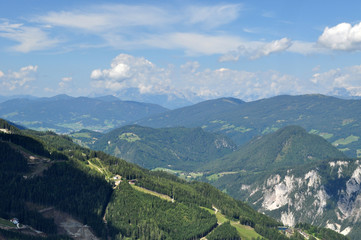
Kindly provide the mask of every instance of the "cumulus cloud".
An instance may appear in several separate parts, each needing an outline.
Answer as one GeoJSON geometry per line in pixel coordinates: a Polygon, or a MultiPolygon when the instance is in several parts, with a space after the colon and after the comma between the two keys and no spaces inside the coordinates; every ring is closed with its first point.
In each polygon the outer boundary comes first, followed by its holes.
{"type": "Polygon", "coordinates": [[[28,83],[35,80],[36,78],[36,74],[38,67],[38,66],[29,65],[21,68],[20,67],[19,71],[8,71],[8,73],[4,73],[0,71],[0,82],[1,90],[8,91],[12,91],[17,90],[26,89],[30,87],[28,83]]]}
{"type": "Polygon", "coordinates": [[[319,72],[319,67],[313,68],[313,75],[308,78],[302,79],[295,76],[270,70],[266,71],[253,72],[240,70],[233,70],[228,68],[210,69],[202,69],[199,62],[193,61],[187,62],[179,67],[169,66],[162,68],[142,57],[136,57],[125,54],[121,54],[112,60],[109,68],[103,69],[96,69],[91,72],[92,84],[95,91],[107,91],[107,94],[116,94],[130,88],[137,88],[141,94],[164,94],[180,96],[185,96],[189,99],[194,96],[204,99],[210,99],[225,96],[230,96],[239,98],[248,101],[269,97],[282,94],[290,94],[294,95],[311,93],[332,94],[337,94],[341,89],[345,89],[349,95],[357,96],[361,96],[361,87],[358,80],[361,79],[361,65],[344,68],[330,70],[325,72],[319,72]]]}
{"type": "Polygon", "coordinates": [[[286,38],[281,38],[283,39],[273,41],[264,45],[264,46],[258,49],[255,54],[251,56],[251,59],[256,59],[264,56],[268,56],[269,54],[274,53],[281,52],[289,48],[291,45],[292,44],[290,39],[286,38]]]}
{"type": "Polygon", "coordinates": [[[258,59],[258,58],[270,55],[270,54],[284,51],[288,49],[292,44],[291,40],[287,38],[283,38],[281,39],[272,41],[268,43],[266,42],[246,42],[238,46],[237,50],[235,50],[231,51],[220,57],[219,61],[221,62],[232,61],[238,61],[241,56],[247,57],[252,60],[258,59]]]}
{"type": "Polygon", "coordinates": [[[350,23],[341,23],[331,28],[327,27],[324,30],[321,36],[319,37],[318,42],[322,45],[333,50],[353,51],[357,50],[361,50],[361,22],[352,26],[350,23]]]}
{"type": "Polygon", "coordinates": [[[303,82],[299,79],[293,76],[274,71],[258,72],[252,72],[228,69],[229,68],[209,69],[201,69],[199,62],[187,62],[179,67],[169,66],[166,68],[160,68],[146,59],[132,56],[125,54],[121,54],[112,60],[110,68],[106,69],[96,69],[91,72],[94,90],[100,91],[107,90],[107,93],[116,93],[129,88],[137,88],[141,93],[158,94],[172,94],[186,96],[194,94],[194,95],[203,99],[208,99],[226,96],[231,96],[247,100],[253,100],[272,96],[280,94],[292,94],[311,93],[309,86],[310,82],[303,82]]]}
{"type": "Polygon", "coordinates": [[[42,50],[50,48],[56,46],[59,42],[59,40],[50,38],[46,32],[39,28],[35,27],[28,27],[21,24],[11,24],[8,22],[0,23],[0,37],[7,38],[14,41],[18,42],[19,44],[12,47],[11,49],[15,51],[26,53],[32,51],[42,50]]]}
{"type": "Polygon", "coordinates": [[[61,89],[66,89],[64,88],[68,87],[69,83],[71,83],[73,79],[72,77],[63,77],[59,83],[58,84],[61,89]]]}
{"type": "Polygon", "coordinates": [[[361,88],[360,84],[361,74],[361,65],[356,65],[354,66],[334,69],[328,70],[330,71],[320,73],[320,72],[316,73],[312,76],[311,81],[317,87],[317,91],[321,93],[328,94],[337,94],[338,89],[342,89],[346,90],[348,95],[353,96],[361,96],[361,88]]]}
{"type": "Polygon", "coordinates": [[[154,64],[142,57],[140,58],[125,54],[121,54],[112,60],[111,65],[109,69],[96,69],[92,71],[90,76],[93,81],[92,83],[94,87],[117,91],[127,88],[138,88],[141,93],[152,92],[163,92],[169,85],[169,74],[168,70],[157,67],[154,64]]]}

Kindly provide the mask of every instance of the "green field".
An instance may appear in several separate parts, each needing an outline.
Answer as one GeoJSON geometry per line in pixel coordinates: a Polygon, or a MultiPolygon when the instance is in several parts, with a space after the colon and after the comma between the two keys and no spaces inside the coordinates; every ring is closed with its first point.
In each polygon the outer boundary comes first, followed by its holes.
{"type": "Polygon", "coordinates": [[[0,219],[0,225],[6,226],[9,227],[15,227],[15,225],[8,220],[1,218],[0,219]]]}
{"type": "Polygon", "coordinates": [[[359,140],[359,137],[357,136],[351,135],[346,138],[343,138],[339,139],[332,143],[334,146],[343,145],[347,145],[351,143],[359,140]]]}
{"type": "Polygon", "coordinates": [[[137,135],[133,133],[124,133],[120,135],[119,138],[120,140],[124,140],[128,142],[134,142],[142,139],[137,135]]]}
{"type": "Polygon", "coordinates": [[[258,237],[262,238],[262,236],[260,235],[252,228],[251,227],[240,224],[238,221],[234,221],[230,220],[225,216],[218,211],[219,212],[215,213],[215,210],[210,209],[202,207],[202,208],[206,210],[212,214],[215,214],[217,218],[217,221],[219,225],[224,223],[228,221],[230,221],[231,225],[236,228],[242,240],[250,240],[255,239],[258,237]]]}
{"type": "Polygon", "coordinates": [[[208,179],[206,180],[212,181],[216,181],[220,178],[224,176],[225,175],[236,174],[239,172],[222,172],[220,173],[212,174],[212,175],[205,177],[208,179]]]}
{"type": "Polygon", "coordinates": [[[148,194],[155,196],[167,201],[173,202],[174,200],[170,197],[166,195],[155,192],[141,187],[135,185],[131,185],[135,190],[148,194]]]}
{"type": "Polygon", "coordinates": [[[88,166],[92,169],[100,173],[105,175],[107,179],[110,179],[112,177],[112,173],[110,173],[108,169],[105,167],[103,165],[99,158],[93,158],[88,160],[88,166]]]}

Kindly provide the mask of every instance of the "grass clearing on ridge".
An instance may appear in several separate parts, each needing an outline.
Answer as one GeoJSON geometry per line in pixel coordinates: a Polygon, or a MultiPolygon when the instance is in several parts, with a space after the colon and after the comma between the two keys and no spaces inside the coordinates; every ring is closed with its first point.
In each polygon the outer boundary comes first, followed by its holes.
{"type": "Polygon", "coordinates": [[[201,207],[201,208],[206,210],[212,214],[215,214],[217,218],[217,221],[219,225],[223,224],[225,222],[230,221],[230,224],[237,229],[238,232],[242,240],[248,240],[257,239],[257,237],[263,238],[262,237],[262,236],[257,233],[254,229],[248,226],[243,225],[238,222],[239,221],[234,221],[229,219],[218,211],[217,212],[216,214],[215,210],[214,210],[207,208],[201,207]]]}

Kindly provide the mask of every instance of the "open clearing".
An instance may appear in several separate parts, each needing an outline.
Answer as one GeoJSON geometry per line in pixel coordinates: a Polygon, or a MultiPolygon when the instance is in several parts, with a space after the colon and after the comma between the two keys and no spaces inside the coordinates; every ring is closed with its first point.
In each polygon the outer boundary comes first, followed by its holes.
{"type": "Polygon", "coordinates": [[[216,215],[218,224],[220,225],[224,223],[225,222],[229,221],[232,226],[236,228],[242,240],[244,239],[247,240],[252,240],[254,237],[255,239],[258,237],[262,238],[262,236],[257,233],[253,228],[241,224],[237,221],[230,220],[225,216],[218,211],[217,210],[217,214],[215,210],[214,210],[206,208],[203,208],[211,213],[216,215]]]}

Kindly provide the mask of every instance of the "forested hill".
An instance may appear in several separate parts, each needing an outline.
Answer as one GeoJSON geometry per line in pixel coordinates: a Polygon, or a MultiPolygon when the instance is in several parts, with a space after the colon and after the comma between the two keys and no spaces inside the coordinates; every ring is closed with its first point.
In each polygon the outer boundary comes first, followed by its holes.
{"type": "Polygon", "coordinates": [[[203,170],[214,172],[237,171],[243,170],[250,171],[262,171],[276,169],[289,168],[302,165],[311,165],[316,162],[320,162],[329,159],[345,159],[346,157],[343,153],[323,138],[317,135],[308,133],[302,128],[298,126],[287,126],[272,133],[262,136],[256,138],[241,147],[236,151],[216,160],[210,162],[203,167],[203,170]]]}
{"type": "Polygon", "coordinates": [[[343,151],[350,157],[356,157],[357,152],[361,153],[359,138],[361,137],[361,100],[347,100],[321,95],[312,95],[290,96],[284,95],[251,102],[242,102],[236,99],[218,99],[208,101],[191,106],[166,112],[166,113],[136,121],[138,125],[153,127],[174,127],[178,126],[191,127],[201,127],[207,131],[218,132],[223,133],[232,138],[237,144],[241,145],[251,140],[253,137],[269,133],[288,125],[297,125],[303,127],[308,131],[319,135],[323,137],[343,151]]]}
{"type": "Polygon", "coordinates": [[[44,129],[63,133],[66,132],[77,131],[86,128],[92,130],[103,131],[111,129],[149,116],[167,111],[167,109],[158,105],[128,101],[122,101],[114,97],[91,98],[85,97],[78,97],[76,98],[65,95],[60,95],[49,98],[25,99],[15,99],[0,103],[0,117],[4,118],[29,128],[40,130],[44,129]]]}
{"type": "MultiPolygon", "coordinates": [[[[52,132],[38,132],[30,130],[18,130],[17,134],[0,132],[0,238],[11,239],[45,239],[39,236],[52,236],[52,239],[65,239],[58,235],[64,233],[86,235],[88,239],[94,235],[99,239],[122,239],[126,237],[132,239],[197,239],[210,234],[209,238],[229,233],[229,228],[236,229],[237,235],[227,239],[241,238],[248,239],[264,237],[268,239],[289,239],[276,229],[280,223],[262,214],[258,213],[244,203],[237,201],[208,184],[197,182],[187,182],[163,172],[152,172],[102,152],[85,149],[73,143],[69,137],[57,135],[52,132]],[[22,225],[31,236],[22,235],[16,227],[4,227],[5,221],[16,216],[22,225]],[[75,230],[66,229],[70,222],[79,222],[75,230]],[[230,225],[219,228],[219,224],[230,220],[230,225]]],[[[327,231],[335,237],[328,239],[346,239],[332,231],[327,231]]],[[[296,233],[293,239],[299,239],[296,233]]]]}
{"type": "MultiPolygon", "coordinates": [[[[159,167],[186,170],[193,170],[210,161],[221,157],[232,152],[236,149],[236,145],[231,140],[224,136],[218,134],[206,132],[200,128],[185,128],[181,127],[175,128],[166,128],[158,129],[143,127],[136,125],[132,125],[116,129],[102,136],[92,144],[88,144],[90,148],[103,151],[110,154],[124,159],[146,168],[151,169],[159,167]]],[[[75,133],[70,136],[77,137],[81,140],[84,139],[84,131],[79,133],[75,133]]],[[[94,134],[88,132],[90,138],[94,139],[94,134]]]]}

